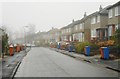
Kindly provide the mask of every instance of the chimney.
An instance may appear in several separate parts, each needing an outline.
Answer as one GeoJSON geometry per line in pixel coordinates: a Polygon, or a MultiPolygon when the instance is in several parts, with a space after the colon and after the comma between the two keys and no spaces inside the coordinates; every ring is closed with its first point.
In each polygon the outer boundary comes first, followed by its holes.
{"type": "Polygon", "coordinates": [[[100,4],[99,11],[101,11],[103,9],[101,5],[100,4]]]}
{"type": "Polygon", "coordinates": [[[84,18],[87,16],[86,11],[84,14],[84,18]]]}
{"type": "Polygon", "coordinates": [[[52,31],[54,28],[55,27],[52,27],[52,31]]]}
{"type": "Polygon", "coordinates": [[[72,21],[73,24],[74,20],[74,18],[72,21]]]}

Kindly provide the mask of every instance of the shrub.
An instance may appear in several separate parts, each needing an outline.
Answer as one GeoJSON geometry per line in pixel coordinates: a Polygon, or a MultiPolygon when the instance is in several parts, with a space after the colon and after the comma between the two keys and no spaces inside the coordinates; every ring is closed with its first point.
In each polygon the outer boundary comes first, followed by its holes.
{"type": "Polygon", "coordinates": [[[86,46],[90,46],[92,44],[88,42],[81,42],[83,43],[78,42],[75,46],[76,50],[76,53],[83,53],[84,51],[84,47],[86,46]]]}
{"type": "Polygon", "coordinates": [[[101,47],[104,46],[112,46],[116,43],[115,42],[114,40],[107,40],[109,41],[99,42],[96,44],[101,47]]]}

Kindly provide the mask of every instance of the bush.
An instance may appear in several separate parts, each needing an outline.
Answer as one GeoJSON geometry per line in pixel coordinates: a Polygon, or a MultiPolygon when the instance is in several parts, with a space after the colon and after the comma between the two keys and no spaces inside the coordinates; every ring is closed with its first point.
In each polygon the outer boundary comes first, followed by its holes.
{"type": "Polygon", "coordinates": [[[115,42],[114,40],[107,40],[109,41],[99,42],[96,44],[101,47],[104,46],[112,46],[116,43],[115,42]]]}
{"type": "Polygon", "coordinates": [[[88,42],[81,42],[83,43],[78,42],[75,46],[76,50],[76,53],[83,53],[84,51],[84,47],[86,46],[90,46],[92,44],[88,42]]]}
{"type": "Polygon", "coordinates": [[[91,44],[91,48],[90,52],[91,50],[91,55],[94,55],[99,54],[99,49],[100,47],[96,44],[91,44]]]}

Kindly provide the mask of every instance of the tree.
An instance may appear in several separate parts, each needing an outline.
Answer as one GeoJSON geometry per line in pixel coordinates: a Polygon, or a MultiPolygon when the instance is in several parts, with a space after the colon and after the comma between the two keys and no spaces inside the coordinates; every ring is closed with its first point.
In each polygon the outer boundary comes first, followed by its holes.
{"type": "Polygon", "coordinates": [[[114,36],[113,37],[116,43],[116,44],[120,46],[120,29],[117,29],[114,36]]]}

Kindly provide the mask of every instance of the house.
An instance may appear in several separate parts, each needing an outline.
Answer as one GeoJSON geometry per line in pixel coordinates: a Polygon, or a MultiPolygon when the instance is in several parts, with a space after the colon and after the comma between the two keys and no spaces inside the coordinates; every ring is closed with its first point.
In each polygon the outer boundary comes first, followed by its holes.
{"type": "Polygon", "coordinates": [[[120,29],[120,1],[114,4],[108,8],[107,7],[108,13],[108,22],[107,26],[108,30],[108,38],[110,39],[114,34],[116,29],[120,29]]]}
{"type": "Polygon", "coordinates": [[[87,16],[86,13],[85,13],[83,18],[80,20],[78,20],[74,22],[73,31],[74,31],[73,34],[73,41],[83,42],[90,41],[90,18],[89,17],[91,16],[87,16]]]}
{"type": "Polygon", "coordinates": [[[61,33],[60,29],[54,28],[53,28],[47,32],[48,36],[48,39],[49,43],[56,43],[60,41],[61,41],[60,35],[61,33]]]}
{"type": "Polygon", "coordinates": [[[74,22],[73,31],[73,35],[72,33],[73,39],[73,41],[76,41],[83,42],[84,38],[84,22],[83,24],[82,20],[78,20],[74,22]]]}
{"type": "Polygon", "coordinates": [[[109,39],[107,38],[108,36],[108,30],[106,26],[108,23],[108,13],[107,8],[111,6],[108,6],[104,8],[103,9],[100,5],[99,11],[97,11],[93,13],[92,12],[90,19],[91,17],[91,40],[95,41],[95,40],[99,41],[103,41],[109,39]]]}
{"type": "Polygon", "coordinates": [[[72,23],[62,28],[61,29],[61,41],[64,41],[69,42],[73,40],[72,33],[73,29],[72,31],[74,21],[73,19],[72,23]]]}

